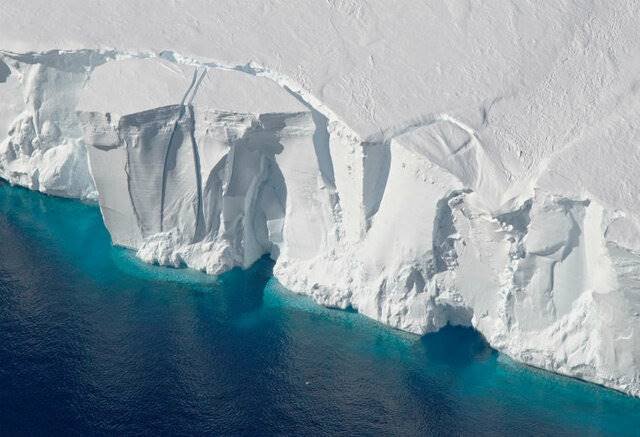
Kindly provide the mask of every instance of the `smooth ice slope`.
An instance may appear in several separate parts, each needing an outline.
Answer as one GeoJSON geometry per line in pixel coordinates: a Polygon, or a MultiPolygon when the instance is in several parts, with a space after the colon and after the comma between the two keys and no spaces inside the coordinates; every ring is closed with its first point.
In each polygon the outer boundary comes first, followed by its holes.
{"type": "Polygon", "coordinates": [[[354,309],[388,325],[419,333],[434,331],[449,323],[475,326],[495,348],[526,363],[640,395],[640,203],[637,193],[640,46],[637,3],[552,2],[523,4],[474,1],[412,2],[309,1],[294,8],[267,0],[244,5],[193,1],[150,8],[119,1],[98,7],[90,2],[68,1],[42,15],[39,2],[3,5],[0,26],[3,53],[0,57],[0,177],[51,194],[98,200],[114,243],[133,248],[147,261],[220,273],[234,266],[248,266],[265,252],[276,258],[275,275],[287,288],[311,295],[319,304],[354,309]]]}

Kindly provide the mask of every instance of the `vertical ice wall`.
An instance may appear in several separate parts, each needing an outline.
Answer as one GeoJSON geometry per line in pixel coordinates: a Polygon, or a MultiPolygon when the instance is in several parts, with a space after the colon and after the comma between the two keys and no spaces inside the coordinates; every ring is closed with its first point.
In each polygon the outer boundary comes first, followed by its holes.
{"type": "Polygon", "coordinates": [[[91,51],[79,51],[66,56],[29,54],[25,55],[0,56],[0,81],[2,103],[0,107],[0,177],[35,190],[66,197],[94,199],[97,195],[89,174],[86,159],[86,148],[79,142],[82,134],[75,109],[79,90],[88,76],[88,65],[99,63],[110,57],[110,53],[97,54],[91,51]]]}
{"type": "Polygon", "coordinates": [[[85,133],[84,140],[89,145],[91,165],[106,222],[116,243],[139,249],[138,253],[144,260],[177,266],[184,264],[216,273],[237,265],[247,267],[265,253],[280,254],[297,259],[312,258],[335,241],[339,223],[339,206],[336,197],[326,124],[319,115],[270,81],[237,72],[209,70],[175,65],[160,59],[135,59],[105,64],[97,68],[81,92],[79,107],[85,133]],[[119,98],[102,101],[113,86],[131,91],[119,98]],[[111,184],[108,177],[114,174],[122,175],[127,183],[111,184]],[[139,87],[140,76],[153,78],[139,87]],[[105,136],[112,144],[103,145],[105,136]]]}
{"type": "MultiPolygon", "coordinates": [[[[114,243],[135,249],[142,259],[164,265],[187,266],[213,273],[249,265],[266,252],[276,259],[274,274],[286,286],[325,305],[354,309],[385,324],[418,333],[431,332],[449,323],[475,326],[493,346],[523,362],[639,394],[640,390],[639,298],[640,234],[634,210],[635,199],[587,179],[579,168],[602,171],[573,146],[545,160],[533,179],[512,184],[513,175],[506,171],[499,156],[488,151],[473,128],[446,114],[434,114],[364,139],[301,95],[243,66],[234,71],[172,57],[83,52],[68,54],[4,56],[0,69],[0,91],[5,104],[0,107],[0,122],[7,133],[0,146],[0,177],[47,193],[97,199],[114,243]]],[[[631,155],[632,136],[614,116],[606,132],[620,132],[621,146],[607,152],[631,155]]],[[[607,143],[594,133],[592,142],[607,143]]]]}

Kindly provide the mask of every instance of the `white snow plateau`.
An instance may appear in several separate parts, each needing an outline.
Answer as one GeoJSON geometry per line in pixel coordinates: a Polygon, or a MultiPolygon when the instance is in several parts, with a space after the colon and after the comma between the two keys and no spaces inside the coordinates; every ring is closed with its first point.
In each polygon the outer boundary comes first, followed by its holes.
{"type": "Polygon", "coordinates": [[[97,201],[114,244],[134,249],[142,260],[170,266],[186,266],[215,275],[237,266],[248,267],[266,253],[275,260],[274,276],[286,287],[329,307],[348,308],[393,327],[421,334],[452,324],[473,326],[496,349],[521,362],[640,396],[640,11],[640,1],[504,1],[486,0],[411,1],[353,0],[166,1],[150,2],[77,0],[20,2],[0,0],[0,177],[14,184],[55,195],[97,201]]]}

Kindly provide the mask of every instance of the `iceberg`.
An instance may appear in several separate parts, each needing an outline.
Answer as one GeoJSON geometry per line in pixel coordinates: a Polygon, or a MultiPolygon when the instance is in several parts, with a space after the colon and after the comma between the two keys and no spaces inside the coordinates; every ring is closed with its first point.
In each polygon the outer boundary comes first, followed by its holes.
{"type": "Polygon", "coordinates": [[[499,7],[458,1],[445,5],[390,6],[383,2],[333,1],[308,3],[308,11],[264,2],[245,7],[213,7],[197,1],[139,15],[136,6],[117,1],[97,13],[80,1],[70,15],[54,10],[52,18],[68,26],[38,26],[24,17],[37,12],[22,11],[0,18],[4,46],[0,54],[0,176],[14,184],[55,195],[97,202],[114,243],[132,249],[146,262],[219,274],[236,266],[247,267],[267,253],[275,260],[274,275],[284,286],[327,306],[352,309],[392,327],[420,334],[436,331],[448,324],[473,326],[498,350],[523,363],[590,381],[640,397],[640,204],[636,174],[638,163],[638,64],[635,13],[604,6],[538,5],[499,7]],[[172,39],[160,31],[161,27],[194,32],[172,39]],[[259,15],[270,35],[250,30],[259,15]],[[382,31],[392,24],[398,35],[382,31]],[[317,23],[331,23],[329,32],[317,23]]]}

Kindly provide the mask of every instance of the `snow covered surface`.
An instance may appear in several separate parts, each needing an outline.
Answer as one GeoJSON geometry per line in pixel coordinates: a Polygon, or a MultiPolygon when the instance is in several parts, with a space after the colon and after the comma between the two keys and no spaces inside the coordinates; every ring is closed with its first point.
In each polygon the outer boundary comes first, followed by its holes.
{"type": "Polygon", "coordinates": [[[436,2],[333,0],[300,2],[170,1],[151,6],[144,2],[68,0],[54,4],[39,1],[0,3],[0,177],[29,188],[61,196],[98,200],[114,243],[133,248],[144,261],[201,269],[216,274],[235,266],[248,266],[266,252],[276,258],[275,275],[285,286],[328,306],[349,307],[391,326],[418,333],[434,331],[448,323],[474,326],[499,350],[524,363],[640,395],[640,153],[640,31],[638,2],[504,2],[464,0],[436,2]]]}

